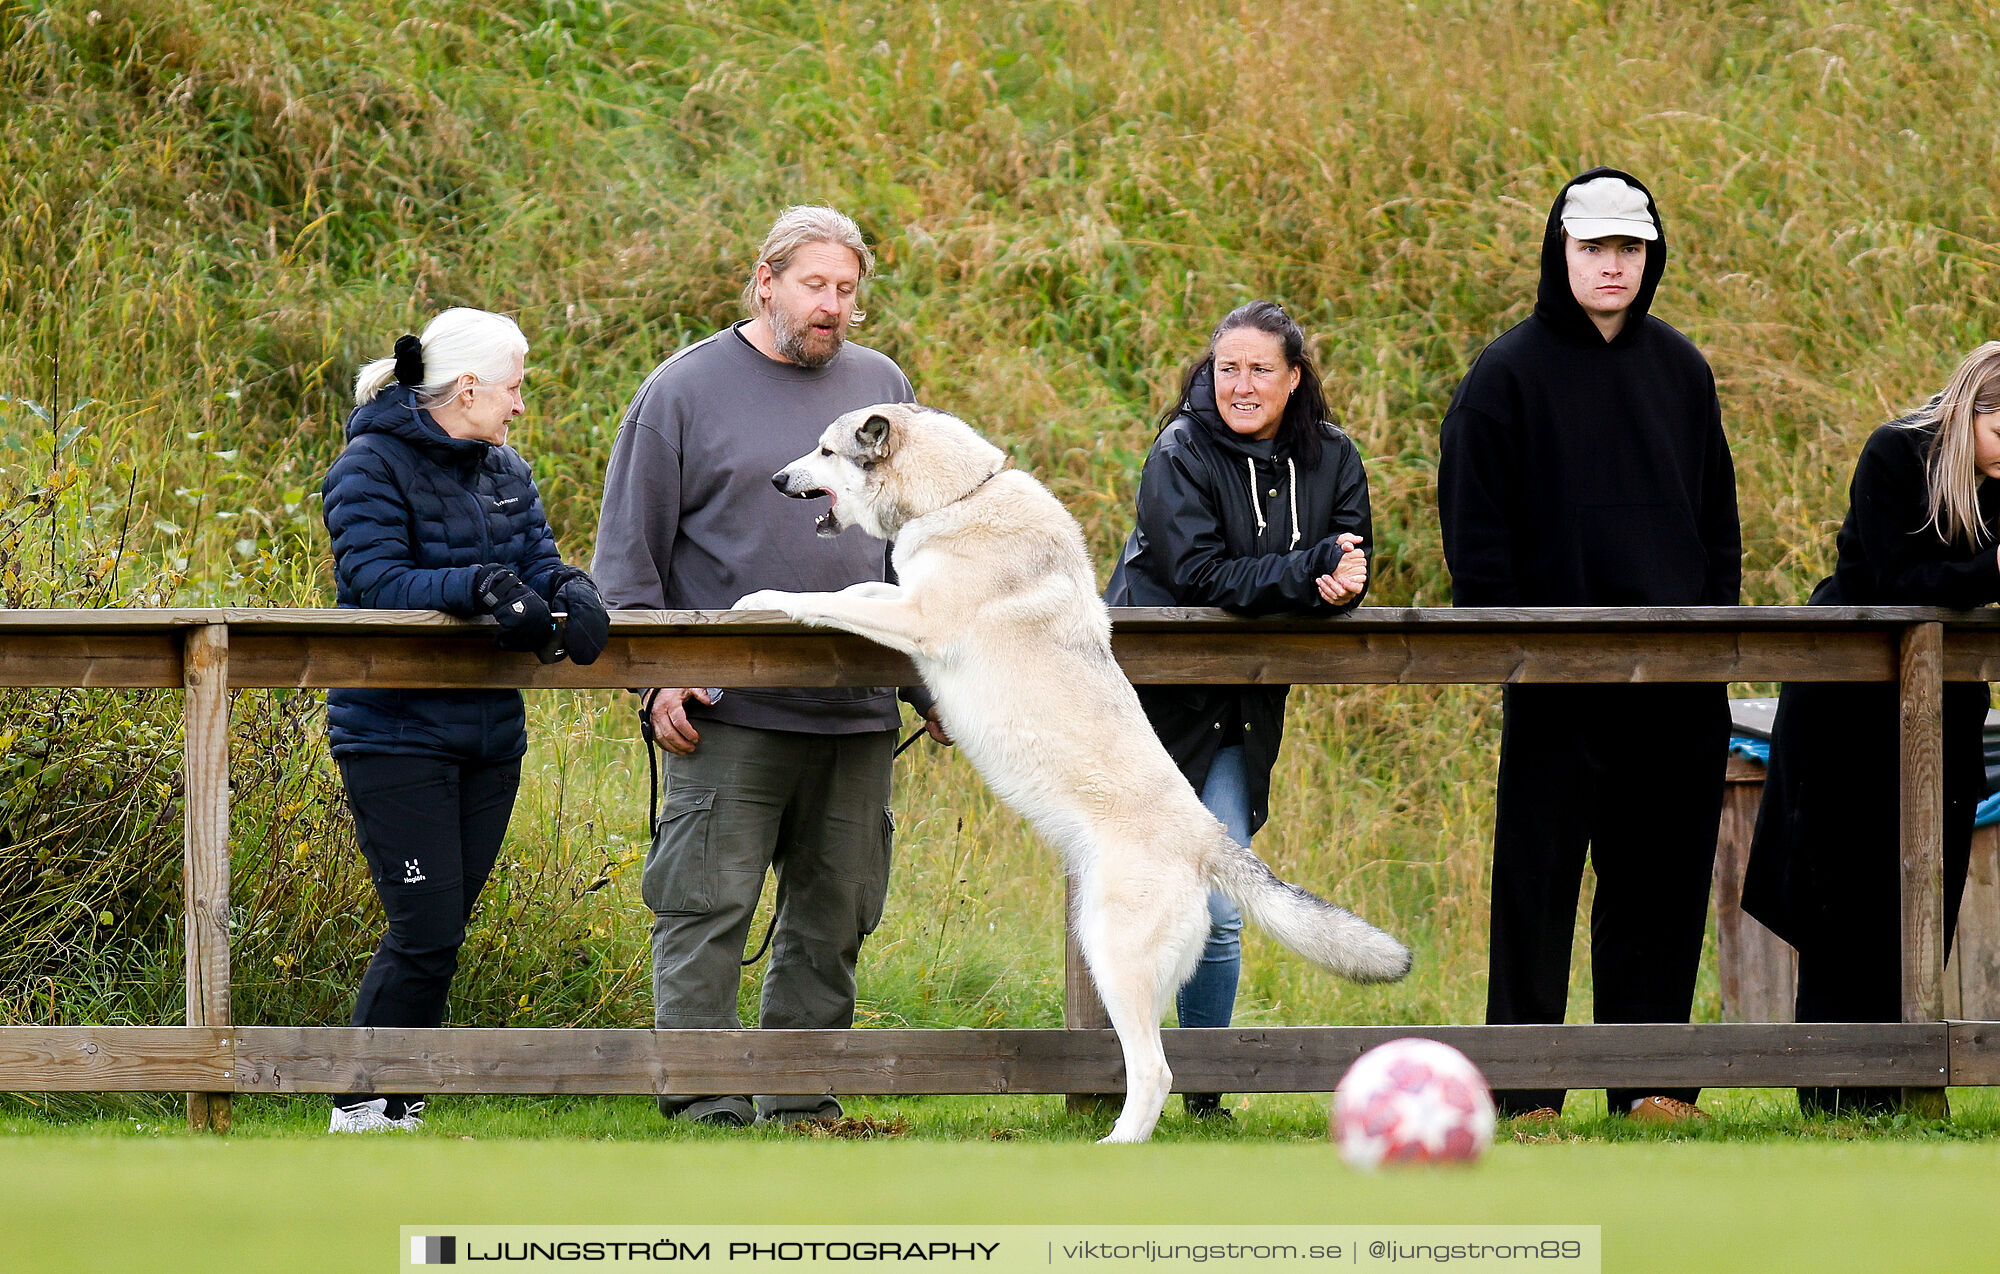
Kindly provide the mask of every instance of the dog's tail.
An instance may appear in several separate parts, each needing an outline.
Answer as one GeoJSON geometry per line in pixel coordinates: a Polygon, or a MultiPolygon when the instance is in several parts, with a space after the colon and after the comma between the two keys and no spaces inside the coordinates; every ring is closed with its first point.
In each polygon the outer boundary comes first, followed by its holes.
{"type": "Polygon", "coordinates": [[[1257,924],[1297,953],[1356,982],[1386,982],[1400,979],[1410,971],[1412,959],[1409,949],[1386,933],[1348,911],[1304,889],[1279,879],[1260,858],[1224,835],[1217,834],[1218,846],[1209,858],[1209,875],[1214,886],[1234,901],[1257,924]]]}

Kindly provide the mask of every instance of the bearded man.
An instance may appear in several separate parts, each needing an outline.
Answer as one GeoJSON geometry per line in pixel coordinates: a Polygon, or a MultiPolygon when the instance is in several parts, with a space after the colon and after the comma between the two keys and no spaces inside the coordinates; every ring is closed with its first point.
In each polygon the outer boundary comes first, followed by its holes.
{"type": "MultiPolygon", "coordinates": [[[[853,1024],[857,951],[883,915],[891,855],[890,771],[899,711],[894,688],[710,689],[679,686],[651,691],[642,710],[661,749],[660,804],[640,888],[651,912],[655,1021],[658,1028],[736,1028],[741,959],[767,869],[777,874],[777,914],[758,1018],[764,1028],[845,1028],[853,1024]]],[[[774,492],[771,475],[811,448],[832,419],[859,406],[915,400],[909,380],[890,358],[845,340],[874,257],[853,220],[829,207],[796,206],[776,218],[743,291],[751,317],[671,355],[641,385],[620,425],[608,466],[592,571],[609,606],[620,609],[722,609],[754,590],[827,591],[887,577],[886,548],[865,536],[820,538],[813,507],[774,492]]],[[[732,1126],[765,1120],[837,1119],[843,1112],[832,1096],[663,1095],[658,1104],[665,1117],[732,1126]]],[[[929,698],[911,689],[904,694],[929,715],[929,698]]]]}

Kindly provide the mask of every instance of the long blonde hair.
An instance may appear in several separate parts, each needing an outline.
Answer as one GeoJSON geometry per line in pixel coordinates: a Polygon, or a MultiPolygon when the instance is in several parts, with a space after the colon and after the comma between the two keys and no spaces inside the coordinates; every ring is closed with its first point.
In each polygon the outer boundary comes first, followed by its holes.
{"type": "Polygon", "coordinates": [[[1929,524],[1947,541],[1957,540],[1976,546],[1996,538],[1996,530],[1982,522],[1978,504],[1979,473],[1975,464],[1975,417],[2000,411],[2000,340],[1981,344],[1957,366],[1943,391],[1898,423],[1911,428],[1937,427],[1927,462],[1927,482],[1931,515],[1929,524]]]}

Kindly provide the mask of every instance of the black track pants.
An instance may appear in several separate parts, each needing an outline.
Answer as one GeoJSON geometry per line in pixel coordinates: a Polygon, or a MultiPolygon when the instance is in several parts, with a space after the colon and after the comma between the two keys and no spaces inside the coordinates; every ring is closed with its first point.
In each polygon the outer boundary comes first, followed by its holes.
{"type": "MultiPolygon", "coordinates": [[[[1719,685],[1511,686],[1505,689],[1492,887],[1488,1023],[1558,1023],[1564,1020],[1576,909],[1587,852],[1597,879],[1590,932],[1596,1022],[1687,1022],[1702,944],[1723,790],[1729,720],[1725,687],[1719,685]]],[[[1562,1104],[1563,1089],[1496,1091],[1502,1115],[1562,1104]]],[[[1611,1110],[1622,1113],[1637,1098],[1658,1094],[1693,1101],[1698,1091],[1650,1088],[1608,1091],[1611,1110]]]]}

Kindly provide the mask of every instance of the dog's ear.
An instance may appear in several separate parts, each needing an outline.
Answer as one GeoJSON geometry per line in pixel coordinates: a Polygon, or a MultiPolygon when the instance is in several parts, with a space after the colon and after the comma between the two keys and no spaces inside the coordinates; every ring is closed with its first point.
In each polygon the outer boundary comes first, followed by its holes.
{"type": "Polygon", "coordinates": [[[864,455],[875,460],[885,459],[891,450],[889,434],[891,421],[885,416],[880,414],[872,414],[856,430],[855,440],[864,455]]]}

